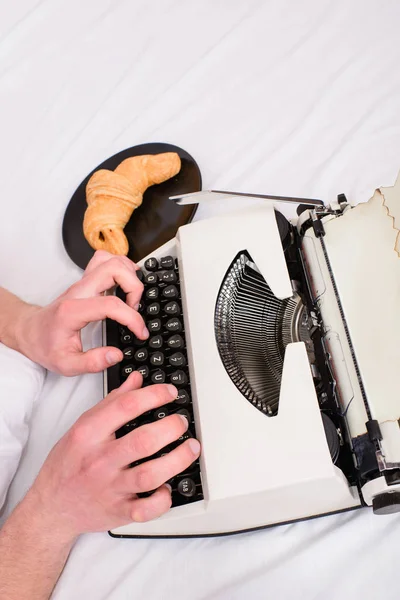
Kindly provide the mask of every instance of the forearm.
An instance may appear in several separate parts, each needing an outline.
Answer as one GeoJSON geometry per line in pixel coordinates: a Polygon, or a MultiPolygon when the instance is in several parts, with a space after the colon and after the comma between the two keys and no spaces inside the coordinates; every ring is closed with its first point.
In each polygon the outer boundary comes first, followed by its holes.
{"type": "Polygon", "coordinates": [[[23,334],[24,325],[23,324],[24,320],[29,313],[38,308],[23,301],[13,294],[3,288],[0,288],[0,342],[13,349],[21,352],[21,345],[23,334]]]}
{"type": "Polygon", "coordinates": [[[62,571],[75,540],[73,536],[62,528],[62,523],[42,509],[40,503],[32,492],[28,492],[27,496],[17,507],[0,531],[0,597],[9,600],[44,600],[49,598],[62,571]]]}

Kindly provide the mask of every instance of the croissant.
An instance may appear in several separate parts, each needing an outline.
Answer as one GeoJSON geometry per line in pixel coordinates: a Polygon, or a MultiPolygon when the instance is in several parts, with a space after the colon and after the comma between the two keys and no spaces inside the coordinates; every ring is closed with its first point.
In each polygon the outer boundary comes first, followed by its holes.
{"type": "Polygon", "coordinates": [[[114,171],[103,169],[96,171],[89,180],[86,187],[86,198],[88,206],[85,212],[83,224],[84,235],[92,248],[106,250],[114,254],[127,255],[129,248],[128,241],[123,230],[134,210],[141,205],[144,193],[149,186],[161,183],[176,175],[180,171],[181,165],[180,157],[174,152],[152,155],[145,155],[132,157],[122,161],[114,171]]]}

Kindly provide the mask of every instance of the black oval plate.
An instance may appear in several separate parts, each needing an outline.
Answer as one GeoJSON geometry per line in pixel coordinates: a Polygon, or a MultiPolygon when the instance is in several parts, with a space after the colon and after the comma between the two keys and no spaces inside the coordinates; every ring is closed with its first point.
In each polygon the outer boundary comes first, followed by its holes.
{"type": "Polygon", "coordinates": [[[201,175],[199,167],[193,158],[184,150],[174,145],[163,143],[149,143],[132,147],[122,151],[107,159],[92,171],[81,183],[71,198],[65,213],[62,228],[63,243],[67,253],[73,262],[84,270],[95,252],[86,240],[83,233],[83,218],[87,206],[86,197],[86,186],[93,173],[100,169],[114,170],[125,158],[146,154],[155,154],[167,152],[177,152],[181,159],[181,170],[176,176],[161,184],[152,186],[144,192],[143,203],[139,208],[133,211],[132,215],[124,230],[129,243],[129,250],[128,255],[135,263],[140,260],[174,237],[179,227],[190,222],[194,217],[198,204],[179,206],[169,199],[170,196],[189,193],[201,190],[201,175]]]}

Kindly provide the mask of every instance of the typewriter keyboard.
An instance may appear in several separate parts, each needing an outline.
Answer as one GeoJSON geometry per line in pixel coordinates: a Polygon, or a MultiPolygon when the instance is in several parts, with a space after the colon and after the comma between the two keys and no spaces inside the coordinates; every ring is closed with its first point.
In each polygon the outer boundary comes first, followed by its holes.
{"type": "MultiPolygon", "coordinates": [[[[151,336],[145,341],[140,340],[129,330],[110,320],[106,322],[107,345],[114,345],[122,350],[124,357],[123,362],[107,370],[108,392],[117,387],[135,370],[141,372],[143,379],[143,387],[157,383],[172,383],[177,387],[179,394],[174,402],[144,414],[124,426],[115,433],[118,438],[140,426],[176,413],[184,414],[188,418],[189,426],[188,431],[175,442],[149,458],[133,463],[132,467],[151,459],[161,456],[175,448],[185,440],[196,435],[192,406],[189,374],[186,349],[185,332],[182,311],[178,263],[172,256],[165,256],[159,260],[150,257],[145,263],[144,269],[137,273],[144,285],[144,289],[139,308],[151,336]]],[[[195,461],[188,469],[168,482],[172,488],[172,507],[203,499],[199,461],[195,461]]],[[[116,295],[125,301],[125,293],[118,287],[116,295]]]]}

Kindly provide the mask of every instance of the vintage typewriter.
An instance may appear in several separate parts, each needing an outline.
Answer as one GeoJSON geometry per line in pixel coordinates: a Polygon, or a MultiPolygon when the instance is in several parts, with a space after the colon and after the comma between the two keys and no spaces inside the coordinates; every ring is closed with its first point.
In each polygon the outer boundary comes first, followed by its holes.
{"type": "MultiPolygon", "coordinates": [[[[352,208],[343,194],[329,207],[318,201],[297,201],[297,216],[289,220],[276,208],[294,200],[280,197],[242,210],[227,212],[222,216],[195,222],[180,228],[176,237],[141,263],[145,289],[140,308],[152,336],[143,344],[131,332],[108,320],[104,327],[104,343],[118,345],[124,352],[125,360],[105,373],[105,393],[118,386],[134,370],[141,371],[145,384],[172,381],[180,391],[176,402],[133,421],[117,432],[117,437],[148,421],[181,410],[191,422],[187,435],[197,436],[202,445],[201,459],[172,481],[172,510],[155,521],[128,525],[110,532],[115,536],[197,536],[233,533],[371,505],[378,515],[400,510],[400,383],[399,370],[400,300],[399,194],[390,196],[390,207],[378,190],[369,202],[352,208]]],[[[201,192],[173,200],[188,203],[223,198],[227,193],[201,192]]]]}

